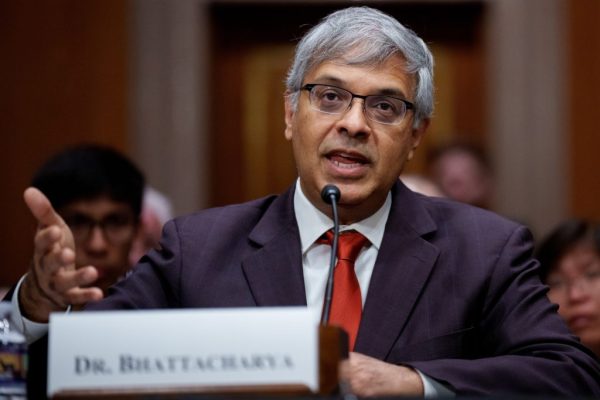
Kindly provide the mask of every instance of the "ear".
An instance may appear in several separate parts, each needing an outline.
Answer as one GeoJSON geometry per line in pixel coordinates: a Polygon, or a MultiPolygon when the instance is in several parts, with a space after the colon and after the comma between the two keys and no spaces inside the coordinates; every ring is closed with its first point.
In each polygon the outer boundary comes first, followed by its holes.
{"type": "Polygon", "coordinates": [[[408,160],[412,159],[416,150],[425,134],[430,124],[430,119],[422,119],[417,127],[412,129],[412,147],[408,155],[408,160]]]}
{"type": "Polygon", "coordinates": [[[287,140],[292,140],[292,130],[295,111],[290,98],[291,94],[287,91],[284,95],[285,118],[285,122],[286,126],[284,133],[287,140]]]}

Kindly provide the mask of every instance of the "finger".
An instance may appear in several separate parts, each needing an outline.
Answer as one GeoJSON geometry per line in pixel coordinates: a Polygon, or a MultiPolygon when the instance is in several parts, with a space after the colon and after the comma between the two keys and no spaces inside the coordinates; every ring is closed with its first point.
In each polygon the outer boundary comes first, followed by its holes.
{"type": "Polygon", "coordinates": [[[55,275],[51,279],[51,290],[60,293],[66,293],[77,287],[88,286],[94,283],[98,277],[98,270],[92,266],[87,266],[76,270],[70,270],[62,268],[57,271],[55,275]]]}
{"type": "Polygon", "coordinates": [[[34,250],[38,255],[43,255],[53,250],[54,245],[60,242],[61,237],[61,233],[60,229],[56,225],[53,225],[40,229],[37,231],[34,237],[34,250]]]}
{"type": "Polygon", "coordinates": [[[29,187],[25,191],[23,195],[26,204],[33,215],[42,226],[46,226],[56,224],[60,225],[63,224],[63,220],[54,209],[46,196],[39,190],[33,187],[29,187]]]}
{"type": "Polygon", "coordinates": [[[348,359],[346,359],[341,361],[340,360],[338,373],[340,380],[347,381],[349,382],[351,369],[350,362],[348,359]]]}
{"type": "Polygon", "coordinates": [[[36,276],[34,278],[39,289],[47,299],[51,301],[57,307],[64,308],[70,305],[80,305],[89,300],[96,300],[102,297],[102,291],[97,288],[85,288],[91,290],[80,292],[81,286],[92,284],[98,278],[98,271],[93,267],[86,267],[81,270],[69,269],[63,267],[56,270],[56,272],[42,277],[36,276]]]}
{"type": "Polygon", "coordinates": [[[42,272],[33,270],[35,271],[28,275],[32,277],[33,285],[43,298],[44,298],[51,303],[58,309],[63,309],[68,306],[68,302],[64,294],[56,291],[52,289],[52,276],[44,275],[42,268],[42,272]]]}
{"type": "Polygon", "coordinates": [[[58,243],[55,243],[50,245],[47,249],[35,249],[33,266],[32,270],[35,275],[38,282],[42,288],[48,288],[48,283],[53,275],[60,269],[69,270],[74,270],[75,268],[74,262],[75,258],[75,255],[72,249],[64,248],[58,243]]]}
{"type": "Polygon", "coordinates": [[[68,304],[76,306],[83,305],[89,302],[101,300],[103,297],[103,293],[101,289],[96,287],[85,288],[77,287],[68,291],[67,294],[68,304]]]}
{"type": "Polygon", "coordinates": [[[72,286],[65,287],[65,281],[63,277],[65,271],[75,271],[74,260],[75,256],[73,250],[61,248],[58,244],[54,244],[51,250],[39,258],[36,254],[35,256],[31,276],[32,274],[33,281],[39,292],[56,306],[62,308],[66,307],[68,303],[64,292],[72,286]],[[57,290],[56,285],[57,279],[63,286],[57,290]]]}

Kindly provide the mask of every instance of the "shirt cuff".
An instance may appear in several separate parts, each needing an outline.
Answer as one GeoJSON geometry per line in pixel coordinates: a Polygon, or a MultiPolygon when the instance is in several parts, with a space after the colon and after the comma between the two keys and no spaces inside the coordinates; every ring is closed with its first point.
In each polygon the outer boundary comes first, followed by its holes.
{"type": "Polygon", "coordinates": [[[25,337],[27,344],[34,342],[43,336],[48,332],[48,323],[39,323],[29,320],[22,315],[19,304],[19,293],[21,285],[26,275],[24,275],[18,282],[13,294],[11,302],[12,306],[11,315],[11,325],[25,337]]]}
{"type": "Polygon", "coordinates": [[[456,397],[455,393],[444,385],[430,377],[415,369],[415,370],[419,375],[423,383],[424,389],[424,398],[449,397],[456,397]]]}

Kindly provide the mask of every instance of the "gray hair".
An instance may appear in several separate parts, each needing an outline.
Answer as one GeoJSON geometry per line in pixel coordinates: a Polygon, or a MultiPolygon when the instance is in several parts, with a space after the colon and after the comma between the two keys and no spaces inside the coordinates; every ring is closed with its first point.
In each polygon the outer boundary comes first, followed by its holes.
{"type": "Polygon", "coordinates": [[[314,67],[326,61],[344,57],[349,65],[374,65],[383,63],[391,56],[401,54],[406,60],[408,73],[414,74],[416,79],[415,108],[415,128],[424,118],[430,118],[433,112],[433,58],[426,44],[411,30],[405,27],[394,18],[378,10],[368,7],[350,7],[330,14],[308,32],[297,45],[293,63],[287,75],[286,84],[292,106],[297,107],[299,94],[305,75],[314,67]]]}

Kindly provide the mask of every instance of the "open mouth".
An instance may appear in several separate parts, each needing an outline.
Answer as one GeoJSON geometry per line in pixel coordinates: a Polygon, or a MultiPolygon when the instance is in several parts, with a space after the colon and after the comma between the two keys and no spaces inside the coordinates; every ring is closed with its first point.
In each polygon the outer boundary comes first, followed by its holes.
{"type": "Polygon", "coordinates": [[[327,157],[336,167],[344,169],[353,169],[361,167],[364,165],[369,163],[368,159],[362,155],[357,153],[343,152],[334,151],[328,154],[327,157]]]}

